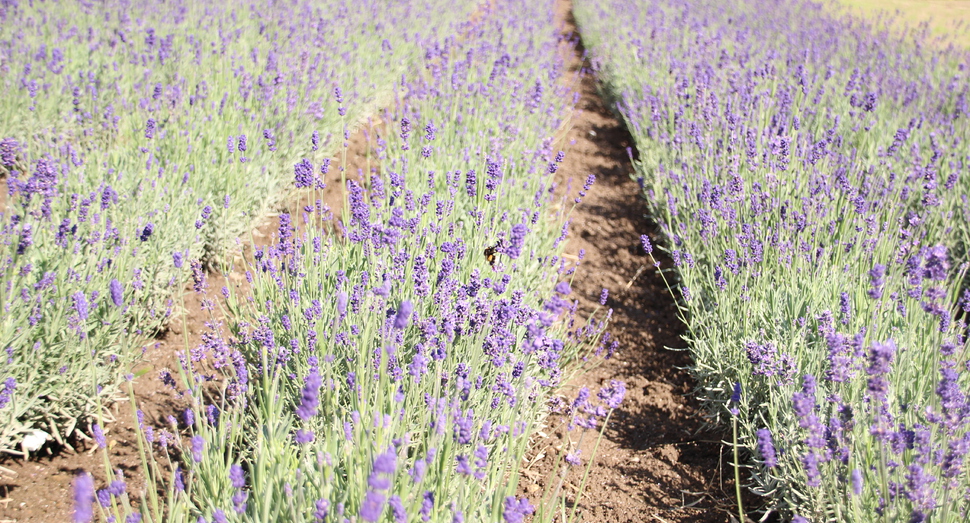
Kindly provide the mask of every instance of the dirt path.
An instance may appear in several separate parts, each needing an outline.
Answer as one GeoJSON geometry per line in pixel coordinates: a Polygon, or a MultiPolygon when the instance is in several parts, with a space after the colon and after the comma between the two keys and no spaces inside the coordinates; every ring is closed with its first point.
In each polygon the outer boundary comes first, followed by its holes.
{"type": "MultiPolygon", "coordinates": [[[[610,330],[620,347],[616,355],[599,367],[573,380],[563,393],[572,396],[584,385],[594,392],[614,378],[627,382],[627,397],[614,414],[599,445],[584,494],[579,501],[576,520],[594,522],[691,521],[702,522],[727,521],[734,489],[728,478],[733,475],[719,434],[702,432],[697,403],[688,397],[693,384],[684,368],[690,364],[688,352],[668,350],[664,347],[685,347],[683,327],[666,286],[640,245],[640,234],[652,235],[657,227],[645,217],[646,207],[637,183],[629,177],[633,170],[626,148],[632,146],[632,137],[607,108],[597,92],[595,77],[583,73],[579,87],[581,96],[567,141],[572,144],[559,171],[564,182],[571,177],[574,192],[591,172],[597,177],[594,186],[573,213],[566,252],[574,255],[585,249],[585,257],[573,281],[573,298],[579,300],[580,317],[585,317],[598,306],[602,288],[610,289],[606,306],[614,309],[610,330]]],[[[542,455],[523,476],[521,488],[537,503],[547,481],[558,481],[554,461],[565,427],[552,425],[547,432],[552,437],[537,444],[533,456],[542,455]]],[[[564,485],[568,503],[575,503],[575,493],[596,440],[591,432],[583,438],[580,455],[582,466],[572,467],[564,485]]],[[[576,35],[570,0],[558,0],[556,13],[564,34],[576,35]]],[[[567,65],[572,72],[581,68],[582,45],[572,52],[567,65]]],[[[574,442],[579,438],[578,428],[568,434],[574,442]]],[[[658,257],[663,267],[672,267],[670,260],[658,257]]]]}

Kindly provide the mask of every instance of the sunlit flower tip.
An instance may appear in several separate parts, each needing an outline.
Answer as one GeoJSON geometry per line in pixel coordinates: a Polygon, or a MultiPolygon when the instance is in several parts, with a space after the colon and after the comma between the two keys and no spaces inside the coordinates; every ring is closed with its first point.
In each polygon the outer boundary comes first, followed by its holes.
{"type": "Polygon", "coordinates": [[[567,295],[571,293],[571,289],[570,284],[566,281],[560,281],[555,287],[555,292],[563,295],[567,295]]]}
{"type": "Polygon", "coordinates": [[[88,472],[82,472],[74,479],[74,508],[73,523],[89,523],[93,517],[93,505],[95,500],[94,485],[93,477],[88,472]]]}
{"type": "Polygon", "coordinates": [[[402,301],[396,314],[393,325],[395,329],[401,330],[405,328],[413,311],[413,306],[411,302],[407,300],[402,301]]]}
{"type": "Polygon", "coordinates": [[[653,249],[649,236],[645,235],[641,235],[640,239],[641,241],[642,247],[645,253],[651,254],[653,249]]]}

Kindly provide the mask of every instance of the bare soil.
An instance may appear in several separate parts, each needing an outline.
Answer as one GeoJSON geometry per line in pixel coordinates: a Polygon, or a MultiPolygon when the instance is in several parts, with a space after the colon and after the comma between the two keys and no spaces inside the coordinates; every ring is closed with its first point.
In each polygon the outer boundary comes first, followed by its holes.
{"type": "MultiPolygon", "coordinates": [[[[705,431],[697,402],[690,397],[694,384],[685,368],[692,364],[683,339],[684,328],[673,300],[659,272],[641,245],[640,236],[645,233],[656,243],[657,226],[646,217],[647,208],[638,184],[633,180],[630,154],[637,155],[628,131],[607,108],[597,91],[596,79],[586,71],[569,0],[557,0],[556,16],[565,38],[574,42],[566,62],[569,72],[582,72],[577,89],[581,95],[567,140],[571,145],[558,172],[564,185],[570,177],[573,192],[578,192],[589,173],[595,175],[596,183],[573,213],[566,251],[573,255],[585,250],[585,256],[572,282],[572,298],[578,300],[580,317],[585,317],[598,307],[602,289],[610,290],[606,306],[613,309],[609,330],[621,346],[616,354],[598,367],[571,380],[561,393],[569,400],[585,385],[594,393],[614,379],[625,381],[628,393],[622,405],[613,414],[593,457],[598,433],[589,431],[580,439],[580,429],[567,430],[566,421],[552,416],[542,438],[535,442],[531,463],[520,481],[520,489],[536,505],[558,487],[564,466],[569,470],[561,487],[567,499],[567,514],[576,505],[576,521],[603,522],[724,522],[735,512],[733,474],[722,434],[705,431]],[[564,465],[558,457],[579,447],[581,466],[564,465]],[[577,495],[589,459],[594,460],[581,496],[577,495]]],[[[654,250],[662,269],[672,267],[671,261],[654,250]]]]}

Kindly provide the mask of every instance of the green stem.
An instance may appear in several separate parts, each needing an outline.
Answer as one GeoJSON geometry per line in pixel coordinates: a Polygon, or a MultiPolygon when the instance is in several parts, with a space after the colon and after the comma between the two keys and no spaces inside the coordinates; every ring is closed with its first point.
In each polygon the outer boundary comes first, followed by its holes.
{"type": "Polygon", "coordinates": [[[586,483],[600,443],[602,441],[603,435],[614,410],[616,409],[611,409],[604,420],[592,453],[588,460],[585,472],[581,482],[573,508],[567,521],[572,521],[574,517],[584,490],[586,483]]]}
{"type": "Polygon", "coordinates": [[[743,523],[746,520],[743,507],[741,491],[740,470],[738,445],[737,434],[737,414],[732,417],[732,437],[734,464],[735,486],[738,507],[739,521],[743,523]]]}

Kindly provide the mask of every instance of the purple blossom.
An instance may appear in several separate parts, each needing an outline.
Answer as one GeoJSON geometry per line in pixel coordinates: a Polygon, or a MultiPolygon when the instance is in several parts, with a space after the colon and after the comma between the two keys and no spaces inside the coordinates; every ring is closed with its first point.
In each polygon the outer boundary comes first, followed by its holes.
{"type": "Polygon", "coordinates": [[[626,392],[626,387],[624,381],[611,380],[609,386],[601,389],[598,394],[599,399],[605,403],[608,408],[615,409],[619,407],[623,400],[626,392]]]}
{"type": "Polygon", "coordinates": [[[154,231],[154,227],[153,223],[148,222],[141,232],[139,237],[140,241],[145,242],[150,238],[154,231]]]}
{"type": "Polygon", "coordinates": [[[764,466],[771,468],[777,465],[776,455],[770,430],[766,428],[762,428],[756,432],[757,440],[756,448],[761,456],[764,466]]]}
{"type": "Polygon", "coordinates": [[[294,183],[296,188],[304,188],[313,186],[315,174],[313,166],[308,159],[303,159],[294,165],[294,183]]]}
{"type": "Polygon", "coordinates": [[[505,249],[504,253],[513,259],[517,259],[521,256],[526,236],[530,230],[522,223],[517,223],[512,227],[508,245],[505,249]]]}
{"type": "Polygon", "coordinates": [[[393,325],[395,329],[401,330],[407,327],[409,319],[413,311],[413,306],[409,300],[403,300],[401,303],[395,315],[393,325]]]}
{"type": "Polygon", "coordinates": [[[81,472],[74,481],[74,506],[73,523],[87,523],[93,520],[93,507],[95,498],[93,477],[89,474],[85,472],[81,472]]]}
{"type": "Polygon", "coordinates": [[[296,410],[296,414],[301,420],[306,421],[316,415],[319,402],[319,390],[322,383],[322,377],[314,370],[307,376],[306,381],[301,393],[301,402],[296,410]]]}
{"type": "Polygon", "coordinates": [[[652,254],[653,248],[649,236],[645,235],[641,235],[640,239],[641,243],[643,249],[646,254],[652,254]]]}
{"type": "Polygon", "coordinates": [[[13,393],[16,388],[17,383],[15,377],[8,377],[4,382],[3,388],[0,391],[0,409],[4,408],[10,401],[13,393]]]}
{"type": "Polygon", "coordinates": [[[107,444],[104,434],[99,424],[95,423],[92,426],[92,433],[95,440],[100,449],[106,448],[107,444]]]}
{"type": "Polygon", "coordinates": [[[109,285],[110,294],[113,304],[117,307],[122,307],[124,304],[123,287],[121,283],[116,279],[112,279],[109,285]]]}
{"type": "Polygon", "coordinates": [[[154,118],[149,118],[146,122],[145,129],[145,137],[148,139],[153,139],[155,135],[156,129],[156,122],[154,118]]]}
{"type": "Polygon", "coordinates": [[[886,265],[876,264],[869,272],[871,287],[867,294],[873,299],[880,299],[882,296],[885,283],[886,265]]]}
{"type": "Polygon", "coordinates": [[[532,514],[534,509],[527,499],[523,498],[520,499],[513,496],[508,496],[505,500],[502,513],[505,523],[522,523],[528,515],[532,514]]]}
{"type": "Polygon", "coordinates": [[[196,435],[191,438],[191,451],[193,458],[193,460],[197,463],[201,462],[203,457],[202,453],[204,449],[205,439],[200,435],[196,435]]]}
{"type": "Polygon", "coordinates": [[[245,485],[245,474],[243,468],[238,464],[234,464],[230,466],[229,474],[229,478],[231,483],[234,488],[239,489],[243,488],[245,485]]]}
{"type": "Polygon", "coordinates": [[[369,489],[366,494],[360,510],[360,517],[365,521],[372,522],[377,522],[381,517],[386,502],[386,498],[383,494],[369,489]]]}

